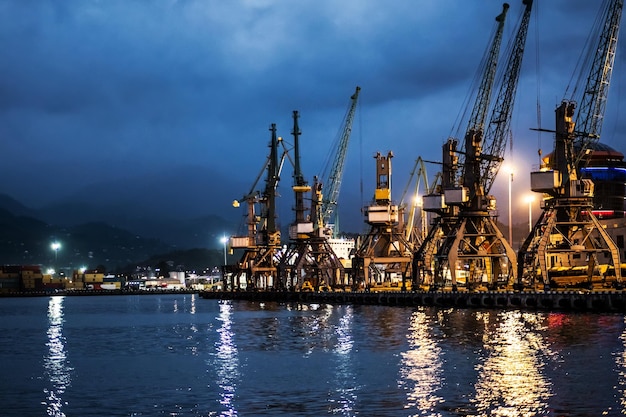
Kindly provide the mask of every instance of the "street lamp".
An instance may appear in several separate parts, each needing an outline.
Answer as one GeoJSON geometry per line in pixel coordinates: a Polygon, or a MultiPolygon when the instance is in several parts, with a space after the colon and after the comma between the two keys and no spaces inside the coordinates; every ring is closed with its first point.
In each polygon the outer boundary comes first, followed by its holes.
{"type": "Polygon", "coordinates": [[[535,200],[534,195],[528,195],[525,199],[525,200],[528,204],[528,218],[529,230],[529,234],[532,230],[532,205],[534,201],[535,200]]]}
{"type": "Polygon", "coordinates": [[[224,265],[228,264],[227,263],[227,250],[226,245],[228,241],[228,237],[224,236],[220,239],[220,241],[223,245],[224,253],[224,265]]]}

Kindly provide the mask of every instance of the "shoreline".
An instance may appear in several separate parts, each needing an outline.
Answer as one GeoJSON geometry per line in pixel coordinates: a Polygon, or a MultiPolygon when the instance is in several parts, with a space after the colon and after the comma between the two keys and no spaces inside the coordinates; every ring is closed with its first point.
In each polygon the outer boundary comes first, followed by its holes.
{"type": "Polygon", "coordinates": [[[56,291],[18,291],[14,292],[0,293],[0,298],[40,297],[61,296],[93,296],[126,295],[141,295],[174,294],[196,294],[201,291],[195,290],[68,290],[58,290],[56,291]]]}
{"type": "Polygon", "coordinates": [[[310,303],[372,305],[406,307],[429,306],[447,308],[467,308],[512,309],[538,311],[601,312],[608,313],[626,313],[626,293],[614,290],[600,291],[481,291],[474,292],[454,291],[400,291],[378,292],[356,291],[350,292],[239,291],[161,290],[75,290],[73,291],[49,291],[0,293],[0,298],[71,296],[151,295],[198,294],[201,299],[228,300],[257,302],[310,303]]]}
{"type": "Polygon", "coordinates": [[[404,307],[411,306],[431,306],[447,308],[471,308],[514,309],[538,311],[562,311],[626,313],[626,294],[621,291],[599,291],[593,292],[571,291],[494,291],[472,292],[436,291],[397,292],[305,292],[273,291],[262,292],[238,291],[233,292],[213,291],[202,291],[198,294],[204,299],[235,300],[270,302],[295,302],[341,304],[396,306],[404,307]]]}

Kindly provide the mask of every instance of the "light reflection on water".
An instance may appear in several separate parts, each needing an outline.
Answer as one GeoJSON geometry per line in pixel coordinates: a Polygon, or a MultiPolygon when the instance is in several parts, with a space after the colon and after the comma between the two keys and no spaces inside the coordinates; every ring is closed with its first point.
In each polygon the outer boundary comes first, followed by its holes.
{"type": "MultiPolygon", "coordinates": [[[[616,362],[618,373],[618,385],[619,383],[618,391],[620,394],[620,404],[621,408],[620,411],[622,415],[626,415],[626,327],[620,336],[620,340],[622,345],[622,349],[615,353],[616,362]]],[[[623,321],[626,325],[626,316],[623,321]]]]}
{"type": "Polygon", "coordinates": [[[238,415],[234,402],[239,375],[239,364],[237,347],[234,340],[234,334],[232,330],[232,319],[233,307],[230,302],[222,302],[219,306],[219,315],[217,320],[221,322],[221,326],[217,331],[219,335],[219,339],[216,343],[217,357],[217,384],[220,389],[220,403],[224,410],[219,414],[222,416],[234,416],[238,415]]]}
{"type": "Polygon", "coordinates": [[[432,335],[432,324],[424,311],[420,310],[412,314],[407,336],[410,348],[406,352],[402,352],[402,361],[400,371],[401,378],[398,383],[400,387],[407,391],[407,403],[405,407],[413,412],[415,416],[441,416],[434,408],[444,400],[436,394],[442,384],[442,375],[441,349],[432,335]]]}
{"type": "Polygon", "coordinates": [[[330,400],[332,413],[347,416],[352,416],[357,397],[356,377],[354,371],[354,365],[353,350],[354,342],[353,337],[354,307],[349,305],[343,307],[343,313],[340,318],[335,330],[336,336],[336,344],[333,350],[333,354],[335,363],[335,376],[334,383],[336,387],[335,391],[339,398],[336,400],[332,394],[330,400]]]}
{"type": "Polygon", "coordinates": [[[45,403],[48,416],[62,417],[66,416],[62,409],[65,403],[62,397],[66,390],[71,385],[71,375],[72,369],[69,364],[65,347],[66,340],[63,334],[64,315],[63,310],[64,296],[57,296],[49,298],[48,313],[48,324],[47,334],[48,340],[46,344],[48,351],[44,359],[44,371],[50,385],[43,390],[46,395],[45,403]]]}
{"type": "Polygon", "coordinates": [[[64,297],[1,300],[0,307],[0,335],[0,369],[12,378],[0,378],[0,416],[34,415],[71,416],[133,415],[208,416],[318,416],[323,415],[391,417],[400,416],[515,416],[582,417],[626,414],[626,321],[623,315],[526,312],[517,311],[308,304],[291,304],[201,300],[189,295],[64,297]]]}
{"type": "Polygon", "coordinates": [[[486,327],[483,334],[484,344],[484,359],[478,366],[478,379],[475,385],[476,396],[473,400],[480,415],[501,416],[512,416],[510,417],[545,415],[547,411],[547,403],[550,396],[550,383],[542,372],[546,365],[542,358],[550,350],[540,334],[542,325],[535,312],[531,314],[518,311],[487,312],[488,315],[496,315],[495,323],[486,322],[486,327]]]}

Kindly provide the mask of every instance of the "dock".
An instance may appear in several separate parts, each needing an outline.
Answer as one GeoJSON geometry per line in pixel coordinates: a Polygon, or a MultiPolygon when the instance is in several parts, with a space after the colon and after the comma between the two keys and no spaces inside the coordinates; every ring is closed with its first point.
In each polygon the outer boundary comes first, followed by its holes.
{"type": "Polygon", "coordinates": [[[376,292],[359,291],[351,292],[324,292],[266,291],[205,291],[199,293],[201,298],[208,299],[292,303],[317,303],[390,306],[408,307],[428,306],[446,308],[488,308],[554,311],[626,313],[626,294],[622,291],[609,290],[605,291],[493,291],[470,292],[456,291],[376,292]]]}

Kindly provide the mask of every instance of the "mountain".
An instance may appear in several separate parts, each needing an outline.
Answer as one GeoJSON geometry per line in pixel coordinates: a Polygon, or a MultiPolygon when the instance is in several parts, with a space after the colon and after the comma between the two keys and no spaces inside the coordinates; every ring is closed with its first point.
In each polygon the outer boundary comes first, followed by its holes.
{"type": "Polygon", "coordinates": [[[39,264],[44,266],[68,269],[77,269],[81,267],[94,268],[99,265],[106,265],[108,269],[116,269],[148,258],[156,253],[165,253],[173,248],[159,240],[145,238],[124,230],[101,223],[93,223],[65,228],[52,225],[32,217],[16,215],[4,208],[0,208],[0,226],[4,232],[0,235],[0,264],[39,264]],[[56,251],[51,248],[51,244],[56,241],[62,245],[56,251]]]}
{"type": "Polygon", "coordinates": [[[174,171],[162,170],[153,174],[94,184],[79,190],[64,199],[34,210],[35,216],[49,223],[69,227],[89,222],[103,222],[119,228],[128,230],[146,237],[158,239],[180,248],[210,247],[219,247],[219,235],[236,233],[237,226],[241,221],[242,209],[234,210],[231,204],[234,199],[240,198],[248,187],[231,179],[225,178],[208,169],[200,167],[191,167],[174,171]]]}
{"type": "MultiPolygon", "coordinates": [[[[233,200],[240,199],[249,192],[252,184],[237,180],[229,173],[217,173],[209,167],[192,166],[174,169],[160,168],[152,173],[114,180],[98,182],[73,191],[69,190],[53,202],[34,208],[26,207],[10,197],[0,195],[0,205],[14,214],[33,217],[54,225],[70,227],[86,223],[102,222],[117,228],[127,230],[143,237],[158,239],[180,249],[199,248],[220,248],[220,236],[245,233],[245,203],[236,209],[232,207],[233,200]]],[[[346,189],[342,193],[344,197],[340,209],[342,231],[361,231],[365,227],[360,212],[360,203],[355,195],[355,190],[346,189]]],[[[287,237],[287,227],[294,219],[294,200],[290,180],[286,177],[277,189],[277,223],[287,237]]],[[[261,191],[265,184],[261,178],[254,191],[261,191]]]]}
{"type": "Polygon", "coordinates": [[[33,210],[25,206],[20,202],[8,195],[4,194],[0,194],[0,208],[4,209],[12,214],[20,216],[25,216],[36,217],[36,212],[33,210]]]}
{"type": "MultiPolygon", "coordinates": [[[[0,195],[0,224],[5,231],[0,237],[0,263],[41,264],[54,264],[55,254],[49,246],[57,238],[64,246],[57,252],[58,262],[77,267],[84,263],[91,268],[101,264],[113,269],[157,255],[199,248],[221,253],[223,246],[221,237],[245,233],[246,204],[234,209],[231,203],[250,191],[250,185],[234,180],[226,173],[220,174],[202,166],[174,170],[160,169],[151,174],[98,183],[73,191],[69,191],[56,201],[37,208],[27,207],[8,195],[0,195]]],[[[287,227],[294,219],[294,200],[289,181],[284,181],[277,191],[277,223],[286,238],[287,227]]],[[[341,225],[343,231],[351,223],[362,229],[362,217],[351,215],[359,209],[343,205],[340,211],[348,213],[341,225]]],[[[261,180],[254,189],[260,191],[265,183],[261,180]]]]}

